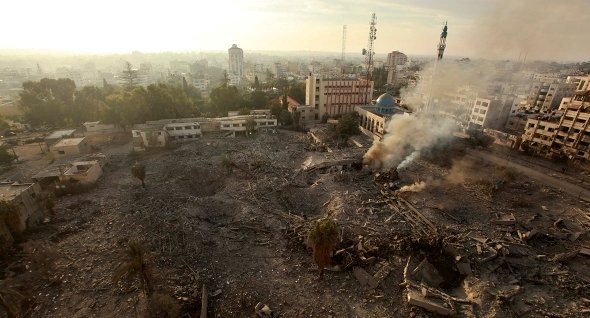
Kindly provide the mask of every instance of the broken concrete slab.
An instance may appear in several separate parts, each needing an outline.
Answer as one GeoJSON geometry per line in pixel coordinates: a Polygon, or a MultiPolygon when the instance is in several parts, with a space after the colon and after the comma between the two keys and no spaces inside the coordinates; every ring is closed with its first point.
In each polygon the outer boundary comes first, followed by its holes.
{"type": "Polygon", "coordinates": [[[460,274],[465,275],[470,275],[472,274],[472,270],[469,262],[460,262],[456,264],[456,266],[460,274]]]}
{"type": "Polygon", "coordinates": [[[409,287],[407,296],[409,304],[420,307],[443,316],[455,316],[457,313],[447,304],[443,300],[436,298],[427,298],[422,295],[422,290],[418,291],[410,288],[409,287]]]}
{"type": "Polygon", "coordinates": [[[377,287],[378,287],[379,283],[376,279],[365,270],[360,267],[357,266],[353,267],[353,273],[355,277],[360,284],[361,286],[366,287],[373,289],[377,287]]]}
{"type": "Polygon", "coordinates": [[[413,275],[415,279],[420,280],[432,287],[438,287],[445,280],[440,274],[436,268],[431,263],[426,260],[424,260],[419,266],[420,269],[417,271],[413,271],[417,274],[413,275]]]}
{"type": "Polygon", "coordinates": [[[509,213],[511,214],[504,214],[497,216],[497,219],[493,220],[492,223],[498,225],[515,225],[516,223],[516,219],[513,213],[509,213]]]}

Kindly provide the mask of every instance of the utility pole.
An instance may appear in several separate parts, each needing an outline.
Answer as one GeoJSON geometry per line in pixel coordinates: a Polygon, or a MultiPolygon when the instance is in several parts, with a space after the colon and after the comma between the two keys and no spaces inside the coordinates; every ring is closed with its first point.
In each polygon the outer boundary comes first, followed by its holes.
{"type": "Polygon", "coordinates": [[[372,75],[374,66],[374,41],[376,38],[376,32],[377,30],[375,26],[376,24],[376,15],[377,14],[373,13],[370,23],[369,35],[368,40],[367,49],[363,49],[362,53],[365,55],[365,63],[367,68],[366,72],[365,103],[367,105],[370,101],[368,100],[370,87],[370,83],[372,79],[372,75]]]}

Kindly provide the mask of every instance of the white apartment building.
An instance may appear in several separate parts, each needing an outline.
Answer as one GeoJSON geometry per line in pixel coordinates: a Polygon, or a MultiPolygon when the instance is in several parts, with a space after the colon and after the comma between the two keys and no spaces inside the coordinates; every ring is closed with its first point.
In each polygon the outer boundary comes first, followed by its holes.
{"type": "Polygon", "coordinates": [[[501,99],[491,97],[489,98],[477,97],[474,102],[469,122],[469,128],[474,129],[492,128],[498,130],[504,128],[508,118],[512,104],[513,99],[508,97],[501,99]]]}
{"type": "Polygon", "coordinates": [[[252,119],[256,123],[255,130],[276,127],[277,125],[277,118],[271,118],[266,115],[243,115],[241,116],[233,116],[229,117],[217,118],[215,120],[220,122],[220,129],[226,131],[245,132],[247,128],[247,121],[252,119]]]}
{"type": "Polygon", "coordinates": [[[187,141],[194,140],[203,135],[202,134],[200,124],[197,122],[193,122],[191,123],[173,123],[165,124],[164,128],[168,133],[171,140],[180,141],[187,141]]]}
{"type": "Polygon", "coordinates": [[[557,108],[564,96],[571,96],[576,89],[575,84],[571,83],[545,82],[535,82],[531,87],[527,101],[531,108],[539,111],[546,112],[557,108]]]}
{"type": "Polygon", "coordinates": [[[318,76],[310,74],[306,79],[306,104],[314,107],[317,111],[318,119],[326,113],[331,116],[353,112],[356,106],[367,105],[372,102],[374,82],[361,79],[323,79],[318,76]]]}
{"type": "Polygon", "coordinates": [[[231,48],[228,49],[229,59],[229,68],[228,75],[230,78],[230,85],[235,85],[233,86],[239,85],[240,81],[244,74],[244,67],[243,50],[235,44],[233,44],[231,48]]]}
{"type": "Polygon", "coordinates": [[[205,90],[206,92],[210,85],[210,80],[208,79],[203,78],[193,79],[193,85],[199,90],[203,92],[204,92],[205,90]]]}

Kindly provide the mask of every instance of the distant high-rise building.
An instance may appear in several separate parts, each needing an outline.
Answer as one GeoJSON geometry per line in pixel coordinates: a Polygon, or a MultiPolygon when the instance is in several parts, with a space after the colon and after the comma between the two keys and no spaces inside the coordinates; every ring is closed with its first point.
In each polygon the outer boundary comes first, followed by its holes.
{"type": "Polygon", "coordinates": [[[408,60],[406,55],[405,54],[398,51],[394,51],[390,53],[388,53],[386,67],[387,65],[388,72],[387,83],[392,85],[395,80],[395,78],[396,70],[397,66],[405,65],[406,64],[408,60]]]}
{"type": "Polygon", "coordinates": [[[243,77],[243,50],[235,44],[233,44],[231,48],[228,49],[229,57],[229,77],[240,79],[243,77]]]}

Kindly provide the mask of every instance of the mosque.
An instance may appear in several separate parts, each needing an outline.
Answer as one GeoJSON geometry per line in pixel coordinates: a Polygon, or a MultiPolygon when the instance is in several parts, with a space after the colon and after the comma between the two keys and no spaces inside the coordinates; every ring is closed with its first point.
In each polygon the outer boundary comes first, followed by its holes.
{"type": "Polygon", "coordinates": [[[385,133],[385,128],[386,124],[393,115],[399,114],[408,115],[409,111],[399,106],[399,102],[394,97],[387,93],[384,93],[378,97],[374,105],[356,106],[355,109],[359,116],[359,123],[361,128],[365,134],[371,134],[376,139],[381,139],[385,133]]]}

